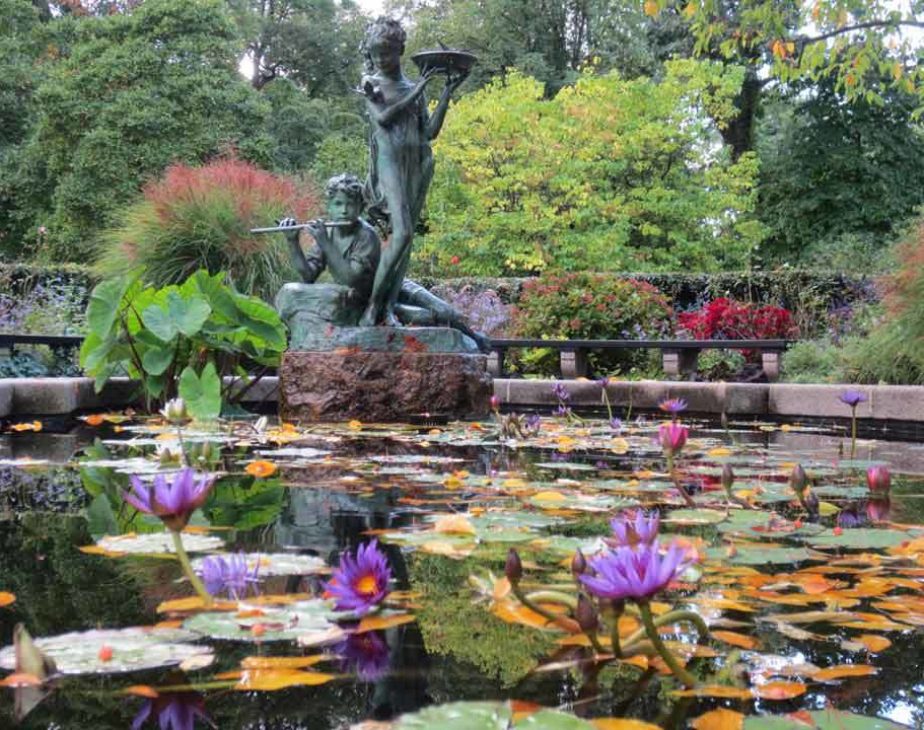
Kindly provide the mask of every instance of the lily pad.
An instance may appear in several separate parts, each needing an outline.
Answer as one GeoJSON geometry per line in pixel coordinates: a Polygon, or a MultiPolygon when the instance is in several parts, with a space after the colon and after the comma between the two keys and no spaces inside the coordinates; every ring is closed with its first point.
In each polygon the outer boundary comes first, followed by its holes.
{"type": "MultiPolygon", "coordinates": [[[[304,575],[328,572],[329,568],[324,560],[315,556],[292,553],[247,553],[243,555],[247,563],[249,571],[258,565],[257,576],[262,577],[298,575],[304,575]]],[[[191,562],[195,571],[199,571],[206,558],[197,558],[191,562]]]]}
{"type": "Polygon", "coordinates": [[[435,728],[444,728],[448,730],[508,730],[512,717],[512,710],[508,705],[494,702],[456,702],[437,706],[428,707],[418,712],[400,717],[394,726],[394,730],[431,730],[435,728]]]}
{"type": "MultiPolygon", "coordinates": [[[[96,546],[108,552],[130,554],[171,554],[175,552],[171,533],[165,531],[145,534],[128,534],[113,536],[106,536],[97,541],[96,546]]],[[[205,552],[223,548],[223,542],[219,537],[194,533],[183,533],[182,537],[184,549],[188,552],[205,552]]]]}
{"type": "Polygon", "coordinates": [[[183,623],[183,628],[196,634],[220,640],[235,641],[294,641],[304,634],[329,632],[338,628],[334,622],[338,617],[343,618],[347,615],[335,613],[328,602],[318,599],[314,599],[295,603],[281,608],[241,604],[238,612],[202,612],[189,618],[183,623]]]}
{"type": "Polygon", "coordinates": [[[726,515],[725,511],[716,509],[707,509],[680,509],[672,511],[664,518],[666,522],[697,525],[706,524],[716,524],[726,520],[726,515]]]}
{"type": "Polygon", "coordinates": [[[834,547],[848,549],[883,549],[897,546],[909,539],[909,535],[901,531],[878,528],[843,529],[841,534],[835,534],[833,530],[826,530],[818,534],[804,539],[812,546],[818,548],[830,548],[834,547]]]}
{"type": "MultiPolygon", "coordinates": [[[[198,668],[209,665],[214,659],[211,647],[189,643],[199,638],[196,634],[178,629],[136,627],[118,630],[93,630],[35,639],[35,645],[54,661],[60,673],[72,675],[83,674],[107,674],[137,671],[182,664],[188,662],[198,668]],[[112,651],[102,651],[105,646],[112,651]]],[[[15,669],[15,648],[9,645],[0,652],[0,668],[11,670],[15,669]]]]}
{"type": "Polygon", "coordinates": [[[729,555],[728,548],[710,548],[707,552],[707,557],[711,560],[738,565],[784,564],[800,562],[815,559],[804,547],[776,547],[774,548],[738,548],[733,551],[733,555],[729,555]]]}
{"type": "Polygon", "coordinates": [[[849,712],[832,709],[827,709],[805,713],[801,713],[798,720],[785,716],[748,717],[744,721],[743,730],[907,730],[907,726],[884,719],[864,716],[849,712]],[[806,713],[815,725],[808,725],[804,720],[806,713]]]}

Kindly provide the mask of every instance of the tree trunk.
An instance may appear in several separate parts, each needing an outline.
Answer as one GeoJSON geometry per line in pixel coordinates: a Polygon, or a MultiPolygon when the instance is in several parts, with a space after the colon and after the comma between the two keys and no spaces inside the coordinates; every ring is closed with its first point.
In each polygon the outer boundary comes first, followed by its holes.
{"type": "Polygon", "coordinates": [[[744,153],[752,150],[754,145],[754,126],[757,112],[759,108],[760,98],[763,84],[757,75],[755,67],[748,65],[741,89],[735,101],[736,106],[739,111],[738,115],[728,123],[726,127],[720,130],[724,142],[731,147],[733,160],[737,160],[744,153]]]}

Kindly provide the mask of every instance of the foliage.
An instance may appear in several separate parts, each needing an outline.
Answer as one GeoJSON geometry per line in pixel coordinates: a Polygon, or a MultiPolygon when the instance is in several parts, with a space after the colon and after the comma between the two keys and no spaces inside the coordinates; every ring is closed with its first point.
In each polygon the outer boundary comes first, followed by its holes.
{"type": "Polygon", "coordinates": [[[699,376],[708,381],[725,381],[732,380],[742,369],[746,363],[746,358],[740,351],[730,350],[709,349],[699,355],[697,363],[697,371],[699,376]]]}
{"type": "Polygon", "coordinates": [[[791,313],[784,308],[772,305],[759,306],[722,297],[705,304],[701,309],[678,314],[679,327],[695,339],[769,339],[788,338],[796,335],[791,313]]]}
{"type": "Polygon", "coordinates": [[[759,146],[761,161],[759,216],[772,232],[762,247],[764,257],[803,262],[844,270],[881,270],[883,253],[896,233],[896,226],[908,218],[916,206],[924,202],[924,131],[910,121],[916,100],[907,94],[894,90],[885,90],[883,102],[871,103],[861,99],[849,105],[830,80],[818,84],[814,92],[807,95],[804,88],[794,89],[795,106],[774,105],[762,124],[759,146]]]}
{"type": "Polygon", "coordinates": [[[6,166],[13,177],[4,184],[18,189],[12,215],[20,223],[10,236],[15,244],[38,226],[46,226],[49,232],[40,252],[46,259],[84,261],[90,239],[100,227],[113,223],[114,210],[134,197],[141,183],[175,161],[200,162],[233,145],[247,159],[268,160],[270,140],[262,131],[269,108],[238,74],[238,46],[233,22],[222,0],[148,0],[132,13],[56,21],[55,47],[49,52],[59,57],[50,67],[34,94],[36,117],[27,139],[10,155],[6,166]]]}
{"type": "Polygon", "coordinates": [[[784,381],[796,383],[815,383],[842,382],[846,379],[845,370],[845,359],[842,349],[829,340],[813,340],[795,343],[783,354],[781,372],[784,381]]]}
{"type": "Polygon", "coordinates": [[[293,180],[263,171],[248,163],[227,158],[196,168],[183,165],[171,165],[161,179],[146,185],[141,199],[123,209],[118,216],[120,224],[102,233],[98,267],[105,276],[122,275],[140,265],[145,281],[157,286],[181,283],[199,268],[214,274],[224,270],[239,291],[271,300],[283,283],[294,279],[286,246],[280,235],[256,235],[249,232],[251,228],[269,226],[282,217],[290,215],[305,219],[316,213],[320,207],[319,195],[313,187],[297,185],[293,180]]]}
{"type": "Polygon", "coordinates": [[[344,95],[356,84],[360,76],[358,49],[366,20],[355,3],[342,3],[331,0],[276,0],[272,2],[257,0],[228,0],[241,33],[247,40],[247,50],[253,66],[251,84],[259,90],[276,81],[291,79],[311,98],[344,95]]]}
{"type": "Polygon", "coordinates": [[[503,302],[497,292],[490,289],[480,291],[471,286],[464,286],[458,290],[451,288],[436,286],[433,293],[441,297],[463,316],[466,322],[476,331],[489,336],[501,337],[510,324],[511,306],[503,302]]]}
{"type": "Polygon", "coordinates": [[[785,81],[827,78],[851,100],[879,101],[891,87],[920,96],[924,87],[924,72],[916,63],[917,40],[911,31],[922,24],[920,5],[900,6],[881,0],[871,0],[850,4],[834,0],[816,0],[812,2],[781,3],[774,0],[753,0],[747,3],[723,3],[716,0],[688,3],[677,0],[647,0],[645,10],[656,17],[664,8],[675,8],[689,19],[699,53],[718,54],[730,59],[749,58],[755,63],[770,63],[773,75],[785,81]]]}
{"type": "Polygon", "coordinates": [[[559,269],[684,269],[713,270],[744,265],[763,232],[753,215],[756,158],[747,154],[734,164],[716,141],[715,126],[707,114],[722,120],[733,112],[732,100],[740,79],[737,70],[690,62],[673,62],[662,82],[586,74],[551,100],[544,100],[541,84],[516,73],[458,101],[435,148],[437,166],[428,204],[428,231],[416,250],[418,264],[445,273],[454,256],[453,273],[491,275],[559,269]]]}
{"type": "MultiPolygon", "coordinates": [[[[627,339],[663,338],[671,331],[673,312],[666,298],[651,285],[630,279],[620,279],[596,273],[547,274],[527,282],[514,313],[514,332],[517,337],[552,339],[627,339]]],[[[591,355],[591,364],[596,372],[608,373],[646,364],[646,351],[614,351],[591,355]]],[[[544,350],[533,365],[545,370],[554,370],[555,356],[544,350]]]]}
{"type": "Polygon", "coordinates": [[[286,345],[285,330],[275,310],[257,298],[240,294],[223,283],[224,274],[209,275],[207,271],[197,271],[179,286],[173,285],[157,288],[142,284],[137,273],[104,281],[94,288],[87,311],[88,334],[81,351],[81,363],[89,375],[95,377],[98,391],[112,375],[124,374],[141,380],[148,401],[163,401],[180,394],[194,417],[204,419],[217,417],[223,398],[228,399],[239,382],[231,382],[223,376],[247,377],[244,364],[275,366],[286,345]]]}

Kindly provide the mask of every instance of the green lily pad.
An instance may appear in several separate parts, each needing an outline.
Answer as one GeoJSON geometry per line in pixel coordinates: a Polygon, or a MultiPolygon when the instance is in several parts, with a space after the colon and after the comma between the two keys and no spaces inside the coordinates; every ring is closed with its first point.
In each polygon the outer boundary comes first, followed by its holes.
{"type": "Polygon", "coordinates": [[[709,548],[706,553],[708,559],[730,564],[741,565],[787,564],[816,559],[804,547],[754,548],[736,548],[734,556],[728,556],[728,548],[709,548]]]}
{"type": "Polygon", "coordinates": [[[787,716],[770,716],[745,718],[742,730],[907,730],[907,726],[883,719],[859,715],[854,713],[832,709],[808,712],[814,724],[808,727],[802,719],[794,720],[787,716]]]}
{"type": "MultiPolygon", "coordinates": [[[[212,649],[204,645],[188,643],[199,638],[196,634],[178,629],[146,628],[135,628],[116,630],[93,630],[35,639],[35,645],[54,661],[60,673],[72,675],[83,674],[110,674],[145,670],[188,663],[198,668],[208,666],[214,659],[212,649]],[[110,652],[100,652],[103,647],[111,648],[111,655],[104,659],[110,652]]],[[[9,646],[0,651],[0,668],[11,670],[15,669],[15,650],[13,646],[9,646]]]]}
{"type": "MultiPolygon", "coordinates": [[[[142,534],[129,534],[103,537],[96,542],[97,546],[110,552],[141,555],[150,554],[171,554],[175,552],[171,532],[161,532],[142,534]]],[[[188,552],[204,552],[220,549],[225,545],[219,537],[194,533],[183,533],[182,538],[184,548],[188,552]]]]}
{"type": "Polygon", "coordinates": [[[901,531],[878,528],[858,528],[854,529],[845,529],[838,535],[834,534],[833,530],[826,530],[818,534],[804,539],[812,546],[818,548],[829,548],[833,547],[862,550],[871,549],[883,549],[896,546],[910,539],[909,535],[901,531]]]}
{"type": "Polygon", "coordinates": [[[591,512],[606,512],[637,507],[640,503],[635,499],[619,497],[609,494],[590,495],[571,492],[560,492],[565,499],[538,499],[532,496],[526,503],[541,509],[562,509],[591,512]]]}
{"type": "Polygon", "coordinates": [[[592,472],[597,471],[596,467],[589,464],[577,462],[542,462],[534,464],[538,468],[549,470],[572,471],[579,471],[592,472]]]}
{"type": "Polygon", "coordinates": [[[201,612],[185,620],[183,628],[196,634],[220,640],[235,641],[293,641],[306,634],[325,634],[330,632],[333,639],[339,638],[335,621],[338,617],[345,618],[345,614],[336,614],[328,602],[318,599],[313,599],[278,608],[261,606],[258,611],[249,611],[246,605],[241,603],[240,612],[201,612]],[[254,631],[257,626],[262,627],[258,634],[254,631]]]}
{"type": "Polygon", "coordinates": [[[864,486],[828,485],[823,485],[812,488],[815,494],[820,498],[827,498],[856,499],[868,496],[869,492],[868,488],[864,486]]]}
{"type": "Polygon", "coordinates": [[[494,702],[456,702],[442,705],[428,707],[418,712],[400,717],[395,724],[394,730],[432,730],[436,728],[444,728],[448,730],[508,730],[512,717],[512,711],[508,705],[494,702]]]}
{"type": "MultiPolygon", "coordinates": [[[[257,576],[262,577],[315,574],[328,572],[329,568],[324,560],[315,556],[291,553],[247,553],[242,555],[247,561],[248,570],[252,570],[254,566],[258,565],[257,576]]],[[[195,571],[199,571],[206,558],[197,558],[191,562],[195,571]]]]}
{"type": "Polygon", "coordinates": [[[665,518],[666,522],[697,525],[708,524],[716,524],[722,522],[726,519],[726,512],[723,510],[701,508],[703,509],[680,509],[669,512],[665,518]]]}

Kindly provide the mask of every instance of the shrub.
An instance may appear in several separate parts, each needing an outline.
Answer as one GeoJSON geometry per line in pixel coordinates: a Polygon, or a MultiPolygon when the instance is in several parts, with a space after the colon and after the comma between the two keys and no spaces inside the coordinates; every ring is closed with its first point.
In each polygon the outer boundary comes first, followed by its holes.
{"type": "Polygon", "coordinates": [[[703,380],[712,381],[732,380],[741,371],[745,364],[745,357],[740,351],[711,349],[701,353],[698,359],[698,374],[703,380]]]}
{"type": "Polygon", "coordinates": [[[275,366],[286,345],[285,329],[275,309],[256,298],[240,294],[223,284],[224,274],[211,275],[199,270],[179,286],[145,287],[136,275],[104,280],[93,290],[87,312],[89,332],[81,350],[81,363],[89,375],[95,377],[98,391],[110,376],[125,374],[141,381],[149,405],[169,399],[178,394],[187,402],[191,415],[205,419],[218,416],[224,398],[230,394],[233,384],[224,381],[223,376],[238,376],[246,372],[245,366],[275,366]]]}
{"type": "Polygon", "coordinates": [[[462,315],[470,326],[476,331],[489,336],[501,337],[510,325],[511,312],[512,308],[510,304],[505,304],[497,292],[490,289],[478,290],[471,286],[465,286],[458,290],[450,288],[436,286],[433,293],[441,297],[462,315]]]}
{"type": "Polygon", "coordinates": [[[285,281],[296,279],[281,235],[253,235],[250,228],[269,226],[286,214],[305,219],[320,212],[320,195],[313,187],[296,185],[291,179],[269,173],[238,159],[222,159],[198,168],[179,164],[169,167],[161,179],[146,186],[141,199],[123,210],[120,225],[102,233],[98,264],[100,274],[117,277],[141,265],[145,282],[159,287],[182,282],[200,268],[214,274],[223,271],[238,290],[270,300],[285,281]]]}
{"type": "MultiPolygon", "coordinates": [[[[775,339],[795,336],[797,329],[793,326],[791,313],[786,309],[772,305],[758,306],[721,297],[708,303],[698,310],[678,314],[679,328],[695,339],[775,339]]],[[[757,361],[758,352],[745,349],[742,353],[747,361],[757,361]]]]}
{"type": "MultiPolygon", "coordinates": [[[[513,330],[518,337],[553,339],[635,339],[662,338],[672,331],[673,312],[666,298],[654,287],[644,282],[587,272],[544,275],[525,283],[513,317],[513,330]]],[[[642,350],[632,351],[626,350],[591,354],[591,368],[598,373],[625,372],[634,367],[648,367],[649,353],[642,350]]],[[[535,366],[542,372],[554,371],[557,361],[553,353],[545,351],[535,358],[535,366]]]]}
{"type": "Polygon", "coordinates": [[[813,383],[842,382],[846,379],[844,352],[829,340],[814,340],[795,343],[783,354],[781,370],[783,379],[788,382],[799,383],[813,383]]]}

